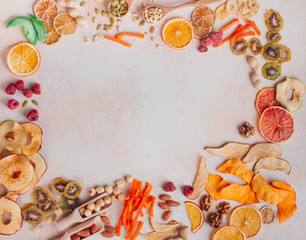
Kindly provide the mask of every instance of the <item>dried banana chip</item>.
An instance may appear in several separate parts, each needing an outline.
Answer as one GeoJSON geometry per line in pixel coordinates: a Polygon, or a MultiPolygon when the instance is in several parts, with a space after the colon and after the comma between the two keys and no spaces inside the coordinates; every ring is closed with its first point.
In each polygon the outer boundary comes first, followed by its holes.
{"type": "Polygon", "coordinates": [[[210,148],[208,147],[204,149],[211,154],[221,157],[228,158],[239,158],[239,159],[245,156],[251,147],[251,145],[250,144],[246,144],[234,142],[229,142],[224,145],[220,147],[216,148],[210,148]]]}
{"type": "Polygon", "coordinates": [[[217,19],[222,21],[226,19],[229,15],[229,13],[226,9],[226,5],[224,4],[220,6],[215,10],[215,14],[217,19]]]}
{"type": "Polygon", "coordinates": [[[233,183],[221,189],[220,194],[220,196],[224,199],[236,201],[241,203],[242,204],[252,204],[259,203],[259,201],[256,196],[251,187],[249,184],[243,185],[235,183],[233,183]]]}
{"type": "Polygon", "coordinates": [[[288,161],[276,157],[268,156],[270,157],[265,157],[258,160],[254,166],[254,171],[258,171],[260,169],[265,169],[273,171],[282,171],[289,175],[291,170],[291,166],[288,161]]]}
{"type": "Polygon", "coordinates": [[[248,0],[248,7],[251,11],[256,13],[258,12],[260,8],[260,4],[255,0],[248,0]]]}
{"type": "Polygon", "coordinates": [[[232,0],[228,0],[226,3],[226,10],[229,14],[236,15],[236,14],[238,10],[238,3],[237,5],[236,1],[232,0]]]}
{"type": "Polygon", "coordinates": [[[240,13],[243,14],[247,13],[249,11],[248,0],[238,0],[238,8],[240,13]]]}
{"type": "Polygon", "coordinates": [[[273,143],[257,143],[251,147],[247,154],[243,159],[243,162],[249,162],[256,161],[264,157],[272,156],[277,157],[281,156],[282,152],[282,147],[281,149],[280,145],[273,143]]]}

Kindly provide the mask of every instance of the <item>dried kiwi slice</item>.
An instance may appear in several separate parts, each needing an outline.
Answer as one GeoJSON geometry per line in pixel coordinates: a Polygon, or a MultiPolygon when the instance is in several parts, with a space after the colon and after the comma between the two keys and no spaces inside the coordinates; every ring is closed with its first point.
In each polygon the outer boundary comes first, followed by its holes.
{"type": "Polygon", "coordinates": [[[45,215],[52,213],[57,206],[57,203],[55,199],[51,197],[47,202],[46,204],[42,205],[39,206],[39,209],[45,213],[43,214],[47,214],[45,215]]]}
{"type": "Polygon", "coordinates": [[[265,59],[265,60],[270,61],[276,62],[281,58],[282,54],[282,49],[280,45],[276,44],[271,44],[271,43],[264,46],[263,49],[262,53],[265,59]]]}
{"type": "Polygon", "coordinates": [[[36,203],[40,205],[43,205],[47,203],[47,202],[50,198],[50,196],[48,190],[44,188],[40,187],[36,187],[33,191],[32,196],[35,202],[36,203]]]}
{"type": "Polygon", "coordinates": [[[68,198],[64,196],[62,196],[61,199],[60,205],[63,210],[73,210],[79,206],[80,205],[80,201],[78,197],[73,199],[68,198]]]}
{"type": "Polygon", "coordinates": [[[263,48],[261,43],[259,39],[257,38],[251,38],[249,41],[249,48],[250,52],[254,55],[259,55],[262,51],[263,48]]]}
{"type": "Polygon", "coordinates": [[[25,205],[22,209],[22,215],[25,221],[29,223],[34,225],[39,224],[41,223],[44,218],[45,214],[35,205],[34,204],[32,205],[28,205],[26,208],[25,205]]]}
{"type": "Polygon", "coordinates": [[[60,195],[60,196],[64,194],[65,188],[68,183],[69,183],[66,179],[62,178],[58,178],[56,179],[55,179],[51,185],[51,189],[55,194],[60,195]]]}
{"type": "Polygon", "coordinates": [[[281,66],[274,62],[267,62],[262,68],[262,74],[265,79],[272,80],[276,80],[281,74],[281,66]]]}
{"type": "Polygon", "coordinates": [[[235,40],[231,45],[231,49],[234,54],[237,55],[242,55],[246,54],[247,50],[249,46],[247,41],[244,39],[238,39],[240,40],[235,40]]]}
{"type": "Polygon", "coordinates": [[[267,13],[265,15],[265,23],[269,30],[276,32],[278,32],[282,29],[284,25],[284,21],[282,17],[280,16],[279,12],[277,12],[271,9],[272,10],[267,11],[267,13]]]}
{"type": "Polygon", "coordinates": [[[287,62],[291,60],[291,52],[290,48],[286,47],[287,46],[280,45],[281,49],[282,47],[282,52],[281,57],[278,62],[280,64],[287,62]]]}
{"type": "Polygon", "coordinates": [[[74,181],[73,182],[69,182],[66,186],[65,188],[64,195],[68,198],[73,199],[77,198],[80,194],[82,190],[82,188],[80,184],[78,182],[74,181]]]}
{"type": "Polygon", "coordinates": [[[269,31],[267,35],[267,38],[270,43],[278,43],[281,39],[282,38],[279,32],[277,32],[269,31]]]}

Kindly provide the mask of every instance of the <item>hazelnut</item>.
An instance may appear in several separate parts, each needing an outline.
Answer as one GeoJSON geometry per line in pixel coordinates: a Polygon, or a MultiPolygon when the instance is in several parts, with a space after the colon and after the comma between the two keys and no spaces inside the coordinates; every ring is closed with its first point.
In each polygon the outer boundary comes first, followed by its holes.
{"type": "Polygon", "coordinates": [[[95,208],[95,204],[92,202],[87,205],[87,209],[90,209],[88,210],[93,211],[95,208]]]}
{"type": "Polygon", "coordinates": [[[101,206],[96,204],[95,207],[94,211],[97,212],[99,212],[101,208],[101,206]]]}
{"type": "Polygon", "coordinates": [[[92,211],[88,209],[86,209],[85,212],[85,216],[88,217],[92,215],[92,211]]]}
{"type": "Polygon", "coordinates": [[[109,185],[105,186],[105,189],[106,193],[111,194],[113,191],[113,187],[109,185]]]}
{"type": "Polygon", "coordinates": [[[112,200],[111,197],[107,196],[103,198],[105,199],[104,200],[105,204],[110,204],[112,200]]]}
{"type": "Polygon", "coordinates": [[[125,184],[124,180],[120,179],[115,182],[115,183],[118,188],[122,188],[125,184]]]}
{"type": "Polygon", "coordinates": [[[87,208],[83,207],[79,209],[79,214],[80,212],[81,216],[84,216],[85,215],[85,211],[86,209],[87,208]]]}
{"type": "Polygon", "coordinates": [[[133,179],[134,178],[130,175],[127,175],[126,178],[126,182],[128,183],[132,183],[133,179]]]}
{"type": "Polygon", "coordinates": [[[103,200],[104,199],[99,199],[98,201],[97,199],[96,205],[100,205],[98,206],[103,207],[105,204],[103,200]]]}
{"type": "Polygon", "coordinates": [[[122,193],[121,192],[118,196],[118,201],[124,201],[125,199],[125,195],[122,193]]]}
{"type": "Polygon", "coordinates": [[[88,192],[89,196],[93,197],[94,196],[96,195],[96,189],[95,188],[91,188],[88,192]]]}
{"type": "Polygon", "coordinates": [[[33,232],[36,233],[37,233],[41,231],[41,227],[38,225],[37,225],[33,227],[33,232]]]}
{"type": "Polygon", "coordinates": [[[51,216],[47,216],[45,219],[45,220],[48,224],[52,224],[54,220],[55,219],[51,216]]]}
{"type": "Polygon", "coordinates": [[[99,187],[95,187],[97,188],[95,189],[97,194],[101,194],[105,192],[105,190],[103,186],[97,186],[99,187]]]}
{"type": "Polygon", "coordinates": [[[57,208],[57,210],[56,208],[54,212],[57,217],[59,217],[63,215],[63,210],[61,208],[57,208]]]}
{"type": "Polygon", "coordinates": [[[111,197],[112,201],[113,202],[117,201],[117,195],[113,194],[111,197]]]}
{"type": "Polygon", "coordinates": [[[118,195],[121,191],[119,187],[117,186],[113,188],[113,193],[116,195],[118,195]]]}

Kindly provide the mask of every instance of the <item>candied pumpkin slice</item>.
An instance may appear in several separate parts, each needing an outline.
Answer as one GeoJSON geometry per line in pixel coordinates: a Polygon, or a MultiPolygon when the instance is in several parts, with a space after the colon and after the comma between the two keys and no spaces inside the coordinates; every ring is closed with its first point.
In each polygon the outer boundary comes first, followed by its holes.
{"type": "Polygon", "coordinates": [[[41,139],[42,135],[42,131],[40,127],[37,125],[33,123],[25,123],[21,124],[26,130],[28,134],[29,137],[28,138],[27,144],[25,144],[22,148],[23,155],[30,156],[36,153],[40,149],[42,141],[41,139]]]}
{"type": "Polygon", "coordinates": [[[17,148],[25,145],[27,140],[27,133],[25,128],[21,125],[14,121],[10,120],[6,121],[4,121],[0,126],[0,148],[7,149],[7,150],[12,151],[17,148]]]}
{"type": "Polygon", "coordinates": [[[221,195],[223,199],[231,200],[239,202],[242,204],[252,204],[259,203],[259,201],[256,196],[251,187],[249,184],[241,185],[242,184],[233,183],[221,189],[220,194],[221,195]]]}
{"type": "Polygon", "coordinates": [[[221,194],[221,189],[229,185],[220,175],[213,175],[209,174],[208,181],[207,185],[205,186],[205,190],[211,195],[213,199],[218,200],[223,198],[221,194]]]}

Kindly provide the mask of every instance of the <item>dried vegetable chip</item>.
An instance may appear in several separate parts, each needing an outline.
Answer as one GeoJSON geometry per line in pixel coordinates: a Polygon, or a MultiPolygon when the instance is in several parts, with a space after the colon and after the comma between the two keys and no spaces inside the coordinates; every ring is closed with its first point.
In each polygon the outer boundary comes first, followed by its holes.
{"type": "Polygon", "coordinates": [[[295,213],[297,211],[296,198],[296,193],[293,188],[289,184],[282,182],[273,182],[272,185],[278,189],[286,190],[290,192],[289,193],[287,197],[281,202],[278,205],[279,219],[279,223],[282,223],[286,221],[292,217],[295,213]]]}
{"type": "Polygon", "coordinates": [[[229,142],[224,145],[220,147],[214,148],[212,148],[208,147],[204,149],[211,154],[221,157],[228,158],[241,158],[245,156],[249,150],[251,146],[250,144],[246,144],[234,142],[229,142]]]}
{"type": "Polygon", "coordinates": [[[249,184],[243,185],[235,183],[233,183],[221,189],[220,194],[221,197],[228,200],[231,200],[239,202],[242,204],[250,204],[259,203],[259,201],[256,196],[251,187],[249,184]]]}
{"type": "Polygon", "coordinates": [[[216,200],[222,199],[221,192],[222,188],[223,188],[229,185],[220,175],[213,175],[209,174],[208,182],[205,188],[208,193],[216,200]]]}
{"type": "Polygon", "coordinates": [[[260,169],[267,169],[273,171],[282,171],[289,175],[291,170],[291,166],[288,161],[275,157],[271,157],[273,156],[269,157],[262,158],[259,160],[258,160],[254,166],[254,171],[258,171],[260,169]]]}
{"type": "Polygon", "coordinates": [[[269,156],[279,157],[282,153],[282,149],[280,146],[280,145],[273,143],[259,143],[252,145],[252,146],[245,157],[243,158],[243,162],[250,162],[259,160],[261,158],[269,156]]]}
{"type": "Polygon", "coordinates": [[[235,158],[231,158],[223,164],[217,169],[218,172],[228,174],[228,173],[231,174],[235,175],[239,177],[248,183],[250,183],[254,175],[254,172],[249,168],[247,164],[242,162],[240,159],[235,158]]]}
{"type": "Polygon", "coordinates": [[[289,192],[290,191],[285,190],[281,190],[276,188],[272,186],[267,182],[265,180],[261,175],[259,172],[252,178],[251,185],[253,190],[256,194],[257,198],[264,200],[266,202],[270,203],[274,205],[278,205],[281,202],[288,196],[289,192]]]}

